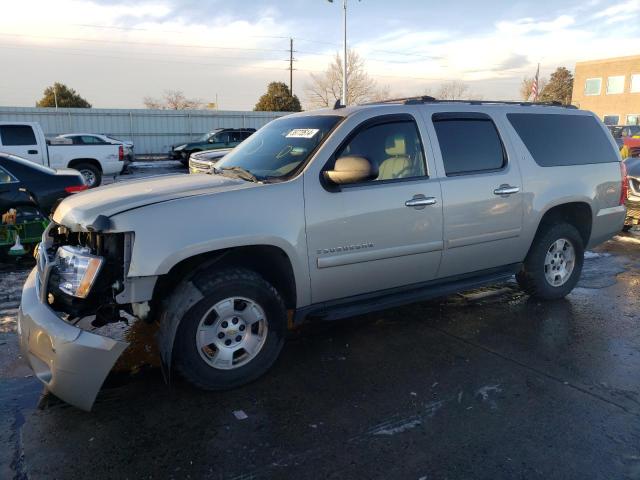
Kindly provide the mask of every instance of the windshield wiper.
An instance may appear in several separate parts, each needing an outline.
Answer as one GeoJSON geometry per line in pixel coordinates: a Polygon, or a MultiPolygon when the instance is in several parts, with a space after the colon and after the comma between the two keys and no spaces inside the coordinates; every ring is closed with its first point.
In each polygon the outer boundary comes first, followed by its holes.
{"type": "Polygon", "coordinates": [[[232,167],[224,167],[220,168],[214,167],[214,173],[224,174],[224,173],[228,172],[232,173],[235,178],[238,178],[256,183],[259,182],[258,178],[248,170],[242,167],[238,166],[234,166],[232,167]]]}

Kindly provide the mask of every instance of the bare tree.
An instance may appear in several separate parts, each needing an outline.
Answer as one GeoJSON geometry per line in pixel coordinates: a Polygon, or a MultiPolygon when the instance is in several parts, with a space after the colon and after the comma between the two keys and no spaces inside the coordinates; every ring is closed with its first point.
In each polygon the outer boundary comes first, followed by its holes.
{"type": "Polygon", "coordinates": [[[202,107],[203,101],[200,99],[191,99],[187,98],[182,91],[176,90],[165,90],[161,99],[150,97],[144,97],[143,102],[146,108],[151,109],[176,110],[197,109],[202,107]]]}
{"type": "MultiPolygon", "coordinates": [[[[532,89],[535,77],[525,77],[522,82],[520,89],[520,93],[521,99],[525,101],[532,100],[532,89]]],[[[548,82],[546,78],[539,78],[538,89],[538,94],[540,94],[548,82]]]]}
{"type": "MultiPolygon", "coordinates": [[[[311,82],[307,84],[305,88],[307,103],[312,107],[328,107],[334,105],[342,96],[343,63],[340,55],[336,54],[326,71],[320,74],[311,74],[311,82]]],[[[371,101],[382,100],[389,95],[389,86],[380,86],[366,73],[364,60],[353,50],[349,50],[347,56],[347,71],[348,93],[347,100],[349,104],[356,104],[371,101]]]]}
{"type": "Polygon", "coordinates": [[[469,85],[457,80],[452,80],[452,81],[442,84],[439,88],[436,94],[436,98],[443,100],[466,100],[478,97],[471,92],[469,85]]]}

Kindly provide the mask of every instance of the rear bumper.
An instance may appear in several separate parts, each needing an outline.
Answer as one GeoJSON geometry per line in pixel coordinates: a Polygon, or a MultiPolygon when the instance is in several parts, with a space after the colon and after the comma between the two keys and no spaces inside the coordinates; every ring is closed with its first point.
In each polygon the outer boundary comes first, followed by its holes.
{"type": "Polygon", "coordinates": [[[97,395],[107,375],[128,344],[124,342],[91,333],[64,321],[47,305],[41,302],[38,293],[37,268],[30,273],[23,289],[21,304],[18,316],[18,330],[21,349],[38,379],[46,386],[49,391],[66,402],[84,410],[90,410],[97,395]]]}
{"type": "Polygon", "coordinates": [[[587,247],[592,248],[608,240],[618,233],[622,228],[624,224],[626,216],[626,207],[623,205],[607,208],[599,210],[593,223],[590,241],[587,247]]]}

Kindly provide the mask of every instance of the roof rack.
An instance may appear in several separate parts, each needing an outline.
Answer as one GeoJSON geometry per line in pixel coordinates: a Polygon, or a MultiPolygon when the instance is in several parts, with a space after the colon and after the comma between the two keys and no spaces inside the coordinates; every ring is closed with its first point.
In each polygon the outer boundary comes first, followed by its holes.
{"type": "Polygon", "coordinates": [[[392,104],[394,103],[408,105],[434,103],[460,103],[472,105],[489,105],[493,104],[500,105],[537,106],[547,106],[562,107],[572,109],[577,109],[576,106],[555,101],[547,102],[508,101],[492,100],[448,100],[444,99],[440,100],[430,96],[419,96],[415,97],[410,97],[398,98],[366,103],[361,105],[392,104]]]}

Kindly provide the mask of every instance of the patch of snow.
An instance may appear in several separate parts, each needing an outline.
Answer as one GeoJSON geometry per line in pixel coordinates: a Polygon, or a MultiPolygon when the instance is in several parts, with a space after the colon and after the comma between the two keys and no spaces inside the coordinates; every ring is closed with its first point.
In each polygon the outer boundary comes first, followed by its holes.
{"type": "Polygon", "coordinates": [[[248,415],[242,410],[235,410],[237,411],[233,411],[233,415],[234,415],[236,419],[240,420],[244,420],[248,418],[248,415]]]}
{"type": "Polygon", "coordinates": [[[494,400],[490,398],[491,393],[499,393],[503,391],[500,387],[500,383],[495,385],[488,385],[484,386],[477,390],[476,395],[480,397],[483,402],[488,402],[492,410],[497,410],[497,404],[494,400]]]}
{"type": "Polygon", "coordinates": [[[585,251],[584,254],[584,258],[586,259],[590,259],[606,257],[610,256],[612,254],[606,253],[600,253],[589,251],[585,251]]]}
{"type": "Polygon", "coordinates": [[[414,417],[409,418],[399,423],[394,423],[384,426],[384,425],[377,428],[370,432],[373,435],[395,435],[414,428],[421,425],[422,421],[418,418],[414,417]]]}
{"type": "Polygon", "coordinates": [[[618,235],[614,237],[614,240],[626,243],[640,244],[640,238],[639,238],[632,236],[622,236],[618,235]]]}

